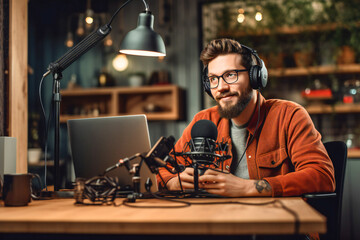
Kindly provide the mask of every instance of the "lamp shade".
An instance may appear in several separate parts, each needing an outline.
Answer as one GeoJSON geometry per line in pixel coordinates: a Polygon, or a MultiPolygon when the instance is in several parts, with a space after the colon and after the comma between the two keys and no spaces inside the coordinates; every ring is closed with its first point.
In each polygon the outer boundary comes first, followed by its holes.
{"type": "Polygon", "coordinates": [[[154,16],[149,12],[144,12],[139,14],[138,20],[138,24],[137,28],[129,32],[124,38],[121,44],[120,48],[120,52],[125,54],[143,56],[150,56],[157,57],[166,55],[166,51],[164,42],[160,35],[156,33],[153,29],[154,20],[154,16]]]}

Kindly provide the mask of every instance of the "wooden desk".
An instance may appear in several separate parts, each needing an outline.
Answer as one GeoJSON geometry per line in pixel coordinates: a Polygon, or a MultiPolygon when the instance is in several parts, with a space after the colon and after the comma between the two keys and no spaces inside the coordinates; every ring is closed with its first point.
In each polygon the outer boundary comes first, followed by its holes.
{"type": "MultiPolygon", "coordinates": [[[[267,205],[255,206],[235,204],[197,205],[181,208],[133,208],[125,206],[100,206],[74,205],[74,199],[57,199],[53,200],[32,201],[27,207],[4,207],[1,201],[0,206],[0,233],[53,233],[72,234],[76,233],[93,234],[193,234],[220,235],[259,234],[295,234],[295,219],[293,215],[281,207],[279,202],[267,205]]],[[[276,198],[299,215],[299,233],[319,232],[323,234],[326,230],[326,219],[300,198],[276,198]]],[[[208,199],[184,199],[192,202],[237,201],[252,203],[268,202],[274,200],[273,198],[249,198],[227,199],[208,199]]],[[[138,200],[134,205],[139,206],[145,205],[158,206],[168,206],[178,204],[155,199],[138,200]]],[[[121,203],[121,199],[117,199],[117,203],[121,203]]]]}

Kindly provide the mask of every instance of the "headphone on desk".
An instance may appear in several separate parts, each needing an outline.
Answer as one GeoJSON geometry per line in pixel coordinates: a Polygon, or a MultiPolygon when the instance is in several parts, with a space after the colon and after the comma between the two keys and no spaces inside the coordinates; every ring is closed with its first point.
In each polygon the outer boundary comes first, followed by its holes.
{"type": "MultiPolygon", "coordinates": [[[[259,57],[256,51],[251,48],[241,44],[241,47],[249,51],[252,56],[254,56],[257,62],[257,65],[252,65],[249,69],[249,76],[250,84],[253,89],[260,89],[264,88],[267,84],[268,76],[268,72],[264,63],[259,57]]],[[[210,85],[208,81],[207,82],[208,72],[208,67],[207,65],[204,69],[203,74],[203,84],[205,92],[211,97],[214,98],[211,93],[210,85]]]]}

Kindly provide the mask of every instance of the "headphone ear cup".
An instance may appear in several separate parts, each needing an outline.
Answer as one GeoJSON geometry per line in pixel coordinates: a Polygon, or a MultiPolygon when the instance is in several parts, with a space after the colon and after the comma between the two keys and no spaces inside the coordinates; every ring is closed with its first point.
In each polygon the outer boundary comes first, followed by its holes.
{"type": "Polygon", "coordinates": [[[212,95],[209,83],[207,80],[208,72],[208,68],[206,67],[203,72],[203,84],[204,90],[210,97],[214,99],[213,95],[212,95]]]}
{"type": "Polygon", "coordinates": [[[250,84],[253,89],[258,89],[258,79],[257,81],[258,77],[257,78],[258,74],[258,67],[260,66],[254,65],[250,67],[249,72],[249,76],[250,84]]]}
{"type": "Polygon", "coordinates": [[[213,98],[212,94],[211,93],[210,87],[208,81],[205,80],[205,77],[203,80],[203,84],[205,92],[211,97],[213,98]]]}
{"type": "Polygon", "coordinates": [[[260,89],[264,88],[267,84],[267,71],[265,67],[264,66],[262,67],[258,65],[254,65],[250,67],[249,74],[250,84],[253,89],[260,89]]]}
{"type": "Polygon", "coordinates": [[[260,58],[261,64],[261,77],[260,82],[261,86],[259,87],[264,88],[265,88],[267,84],[268,78],[268,72],[263,60],[261,59],[260,58]]]}

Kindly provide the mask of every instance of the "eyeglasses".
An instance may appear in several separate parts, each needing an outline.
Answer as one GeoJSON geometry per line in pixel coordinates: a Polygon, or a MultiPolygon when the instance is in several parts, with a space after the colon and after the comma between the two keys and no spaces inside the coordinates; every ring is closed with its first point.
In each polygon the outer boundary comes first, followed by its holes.
{"type": "Polygon", "coordinates": [[[243,69],[239,70],[231,70],[224,73],[220,76],[215,76],[215,75],[207,77],[204,79],[208,82],[211,89],[217,88],[219,84],[220,78],[224,78],[223,79],[227,84],[231,84],[236,82],[238,79],[238,73],[241,72],[245,72],[249,70],[247,69],[243,69]]]}

